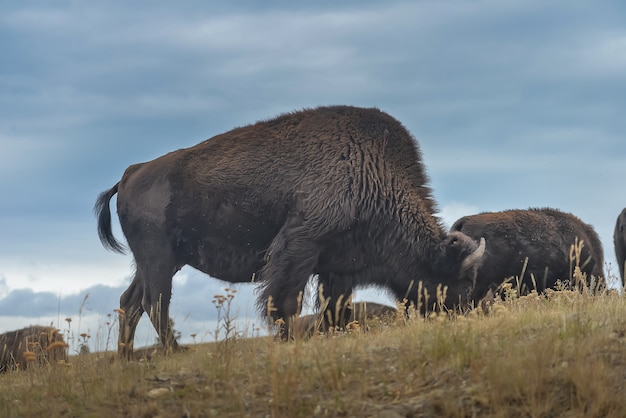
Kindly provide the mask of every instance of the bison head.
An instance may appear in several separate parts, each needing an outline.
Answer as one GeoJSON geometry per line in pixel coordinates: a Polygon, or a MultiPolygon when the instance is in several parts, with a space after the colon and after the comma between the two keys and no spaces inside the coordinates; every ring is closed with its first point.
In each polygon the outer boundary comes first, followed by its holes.
{"type": "Polygon", "coordinates": [[[438,252],[433,259],[433,272],[436,279],[448,286],[446,301],[446,306],[464,305],[470,301],[475,284],[478,269],[481,265],[486,245],[485,239],[481,238],[479,242],[460,232],[451,232],[442,242],[438,249],[438,252]]]}

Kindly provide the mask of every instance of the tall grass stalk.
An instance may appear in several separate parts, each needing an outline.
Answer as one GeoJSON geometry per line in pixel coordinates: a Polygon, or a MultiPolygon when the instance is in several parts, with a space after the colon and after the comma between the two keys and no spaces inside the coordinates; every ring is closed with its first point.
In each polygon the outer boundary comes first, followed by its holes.
{"type": "Polygon", "coordinates": [[[227,309],[228,295],[221,308],[220,338],[213,343],[193,345],[187,352],[155,357],[150,361],[121,363],[113,353],[96,353],[70,358],[70,366],[50,366],[0,375],[0,416],[194,416],[253,417],[378,416],[499,417],[517,416],[536,417],[569,416],[604,417],[626,417],[626,399],[623,395],[626,372],[626,298],[615,291],[596,291],[588,287],[591,281],[584,277],[572,278],[588,285],[583,288],[562,282],[559,289],[538,294],[535,290],[521,297],[512,281],[503,285],[487,315],[481,308],[465,312],[438,312],[425,316],[414,308],[383,326],[371,327],[371,332],[342,332],[291,342],[278,341],[272,337],[242,338],[231,325],[234,315],[227,309]]]}

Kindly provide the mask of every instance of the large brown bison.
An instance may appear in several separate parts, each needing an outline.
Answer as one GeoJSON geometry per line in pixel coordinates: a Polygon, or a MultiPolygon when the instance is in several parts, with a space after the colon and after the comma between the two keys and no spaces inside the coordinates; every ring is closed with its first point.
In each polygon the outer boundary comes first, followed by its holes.
{"type": "Polygon", "coordinates": [[[618,217],[616,223],[614,234],[614,244],[616,256],[621,278],[622,288],[624,285],[625,280],[624,276],[624,272],[626,260],[626,208],[624,208],[618,217]]]}
{"type": "Polygon", "coordinates": [[[117,184],[100,195],[95,205],[99,235],[104,246],[120,253],[124,247],[112,235],[109,201],[117,192],[117,209],[122,230],[135,259],[136,271],[131,284],[121,297],[120,354],[130,358],[136,326],[143,312],[147,312],[165,348],[178,349],[168,318],[173,275],[186,264],[217,278],[231,282],[256,282],[260,283],[258,309],[272,320],[283,318],[285,331],[289,332],[292,319],[300,311],[299,298],[310,276],[317,273],[331,307],[341,295],[351,294],[353,286],[371,284],[389,288],[397,298],[417,299],[417,280],[432,287],[439,283],[449,286],[447,303],[464,301],[470,292],[476,267],[484,251],[484,239],[478,243],[461,233],[446,234],[438,218],[433,215],[436,210],[418,145],[410,133],[395,119],[377,109],[334,106],[294,112],[221,134],[192,147],[175,151],[148,162],[130,166],[117,184]]]}
{"type": "Polygon", "coordinates": [[[44,326],[29,326],[29,327],[18,330],[0,334],[0,372],[5,372],[9,370],[14,370],[18,368],[24,369],[34,364],[38,365],[53,364],[67,358],[67,344],[64,343],[63,337],[56,328],[44,326]]]}
{"type": "Polygon", "coordinates": [[[478,300],[491,289],[498,286],[507,278],[520,277],[522,286],[529,290],[535,289],[540,292],[555,285],[558,280],[571,280],[576,262],[570,258],[572,247],[578,239],[583,245],[579,263],[580,270],[590,278],[592,274],[596,279],[596,283],[603,283],[603,251],[599,237],[592,227],[571,214],[548,208],[543,209],[511,210],[499,212],[489,212],[463,217],[456,221],[451,228],[451,232],[461,232],[472,237],[485,237],[489,245],[477,274],[473,300],[478,300]]]}

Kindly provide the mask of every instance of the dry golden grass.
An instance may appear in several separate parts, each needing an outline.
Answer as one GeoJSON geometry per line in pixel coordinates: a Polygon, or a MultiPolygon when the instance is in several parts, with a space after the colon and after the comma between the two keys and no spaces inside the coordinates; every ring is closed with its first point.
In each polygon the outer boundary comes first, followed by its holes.
{"type": "Polygon", "coordinates": [[[495,302],[489,316],[476,309],[463,317],[442,315],[370,327],[369,333],[356,332],[287,343],[275,341],[271,338],[231,338],[224,342],[193,346],[189,351],[167,357],[157,356],[149,362],[119,363],[112,353],[77,356],[70,360],[71,365],[8,373],[0,376],[0,416],[13,417],[26,416],[230,417],[384,416],[389,417],[556,417],[626,417],[626,298],[613,292],[598,295],[565,290],[495,302]]]}

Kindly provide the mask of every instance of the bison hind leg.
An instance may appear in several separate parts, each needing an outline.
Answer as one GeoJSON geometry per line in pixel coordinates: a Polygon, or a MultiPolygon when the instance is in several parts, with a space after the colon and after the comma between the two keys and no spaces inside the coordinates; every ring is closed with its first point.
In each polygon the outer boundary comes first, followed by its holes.
{"type": "Polygon", "coordinates": [[[172,286],[172,278],[176,271],[175,264],[166,257],[158,259],[151,257],[148,261],[136,258],[137,270],[129,288],[123,293],[120,299],[120,316],[119,351],[120,357],[128,359],[132,358],[135,332],[139,321],[144,312],[148,313],[150,319],[157,333],[166,352],[179,348],[173,332],[172,325],[169,316],[169,309],[172,286]]]}
{"type": "Polygon", "coordinates": [[[161,276],[158,279],[152,278],[150,285],[145,287],[142,305],[144,310],[148,313],[150,319],[154,327],[157,332],[164,350],[167,353],[180,350],[178,344],[175,338],[171,320],[169,314],[169,309],[171,298],[171,287],[173,272],[169,277],[161,276]]]}
{"type": "Polygon", "coordinates": [[[143,285],[138,272],[136,272],[130,285],[120,298],[119,323],[118,350],[120,357],[128,360],[131,359],[133,351],[133,344],[136,328],[141,317],[144,312],[142,305],[143,293],[143,285]]]}

